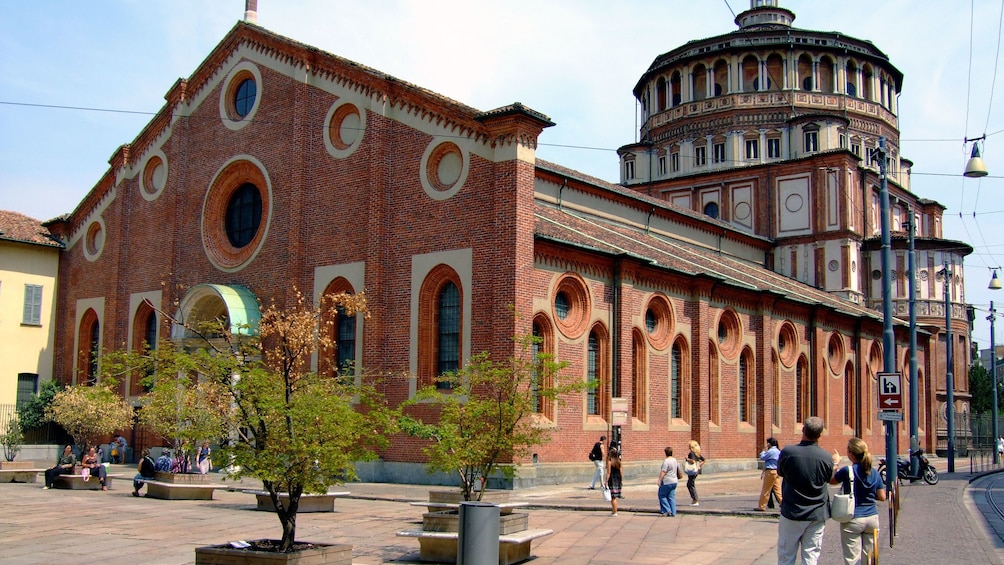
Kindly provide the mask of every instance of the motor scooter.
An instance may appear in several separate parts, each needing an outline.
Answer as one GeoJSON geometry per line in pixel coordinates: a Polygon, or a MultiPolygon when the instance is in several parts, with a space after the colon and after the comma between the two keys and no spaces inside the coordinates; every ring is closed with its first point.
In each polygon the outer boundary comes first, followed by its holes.
{"type": "MultiPolygon", "coordinates": [[[[912,482],[922,480],[931,485],[937,484],[940,480],[936,470],[924,453],[923,449],[918,449],[910,453],[918,458],[918,475],[915,476],[911,475],[911,459],[897,458],[897,477],[901,485],[904,480],[908,480],[912,482]]],[[[887,483],[886,470],[886,460],[883,458],[879,460],[878,470],[882,479],[883,483],[887,483]]]]}

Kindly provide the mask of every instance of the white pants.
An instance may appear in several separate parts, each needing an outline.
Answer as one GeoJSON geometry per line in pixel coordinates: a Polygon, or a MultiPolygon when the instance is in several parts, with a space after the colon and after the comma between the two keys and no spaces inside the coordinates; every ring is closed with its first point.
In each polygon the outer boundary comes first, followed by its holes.
{"type": "Polygon", "coordinates": [[[842,524],[841,531],[842,548],[845,565],[853,565],[862,564],[871,565],[871,556],[875,543],[874,531],[879,528],[879,519],[878,515],[859,518],[853,519],[849,522],[842,524]]]}
{"type": "Polygon", "coordinates": [[[793,565],[797,562],[803,565],[815,565],[820,557],[823,534],[826,520],[814,521],[802,521],[790,520],[781,515],[779,524],[777,549],[778,565],[793,565]]]}
{"type": "Polygon", "coordinates": [[[595,488],[598,481],[602,489],[604,485],[604,463],[601,459],[594,462],[596,468],[589,488],[595,488]]]}

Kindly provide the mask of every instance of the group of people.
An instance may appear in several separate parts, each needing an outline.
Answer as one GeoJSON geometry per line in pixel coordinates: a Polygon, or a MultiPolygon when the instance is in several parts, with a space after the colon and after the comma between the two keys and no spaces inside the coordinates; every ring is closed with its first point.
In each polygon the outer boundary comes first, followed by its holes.
{"type": "MultiPolygon", "coordinates": [[[[859,438],[851,438],[847,444],[846,455],[851,465],[837,468],[842,456],[836,449],[830,454],[817,444],[825,425],[820,417],[810,417],[803,422],[801,442],[780,449],[776,438],[768,437],[759,457],[764,463],[761,492],[756,510],[765,512],[769,498],[773,496],[780,505],[777,551],[779,565],[795,564],[812,565],[818,562],[826,520],[830,517],[829,485],[840,485],[843,492],[853,492],[854,504],[853,518],[841,524],[841,536],[843,557],[846,564],[870,563],[879,522],[877,503],[886,500],[885,488],[880,475],[874,467],[867,444],[859,438]]],[[[699,506],[696,480],[705,462],[699,442],[691,441],[684,466],[673,456],[673,447],[667,446],[658,479],[658,497],[661,516],[676,516],[676,490],[680,481],[686,476],[692,506],[699,506]]],[[[623,479],[619,445],[606,445],[606,436],[601,436],[588,456],[596,467],[589,489],[595,489],[597,484],[609,491],[613,517],[617,515],[618,499],[622,497],[623,479]]]]}
{"type": "MultiPolygon", "coordinates": [[[[80,458],[81,473],[85,482],[95,477],[99,480],[102,491],[107,491],[107,470],[98,454],[99,448],[95,446],[89,448],[87,453],[80,458]]],[[[58,458],[56,464],[45,471],[45,482],[43,489],[51,489],[56,478],[61,475],[72,475],[76,471],[77,461],[71,445],[66,445],[62,453],[58,458]]]]}
{"type": "MultiPolygon", "coordinates": [[[[680,480],[686,475],[688,491],[692,499],[691,506],[699,506],[698,494],[696,486],[696,479],[706,460],[701,454],[701,447],[697,441],[690,441],[685,467],[681,468],[679,463],[673,455],[673,448],[668,446],[664,450],[666,457],[661,467],[658,482],[658,497],[662,516],[676,516],[676,489],[680,480]]],[[[599,484],[608,492],[611,505],[611,516],[617,516],[618,506],[618,499],[622,498],[623,481],[621,456],[619,445],[606,445],[606,436],[601,436],[590,451],[589,458],[595,465],[594,476],[588,488],[592,490],[599,484]]]]}
{"type": "MultiPolygon", "coordinates": [[[[158,458],[154,459],[149,448],[142,451],[142,457],[137,466],[137,473],[133,480],[133,489],[132,496],[139,497],[141,489],[145,486],[146,482],[155,478],[157,472],[187,473],[190,469],[188,458],[183,454],[183,450],[179,451],[176,457],[172,457],[171,450],[164,450],[158,458]]],[[[212,470],[211,449],[208,441],[204,441],[199,449],[197,456],[197,469],[200,474],[206,474],[212,470]]]]}

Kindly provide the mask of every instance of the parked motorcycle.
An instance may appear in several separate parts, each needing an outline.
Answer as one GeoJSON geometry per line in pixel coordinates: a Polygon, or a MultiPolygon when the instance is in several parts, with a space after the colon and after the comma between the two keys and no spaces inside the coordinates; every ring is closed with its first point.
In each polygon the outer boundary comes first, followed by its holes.
{"type": "MultiPolygon", "coordinates": [[[[905,480],[916,481],[921,479],[931,485],[937,484],[940,479],[936,470],[925,455],[923,449],[919,449],[910,453],[919,459],[918,476],[911,475],[911,459],[897,458],[897,476],[900,483],[905,480]]],[[[878,470],[884,484],[887,482],[886,469],[886,460],[883,458],[879,460],[878,470]]]]}

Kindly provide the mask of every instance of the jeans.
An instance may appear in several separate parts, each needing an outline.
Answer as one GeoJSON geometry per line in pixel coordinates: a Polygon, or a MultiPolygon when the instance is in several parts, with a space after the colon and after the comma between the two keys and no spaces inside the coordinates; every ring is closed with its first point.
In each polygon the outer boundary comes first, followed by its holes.
{"type": "Polygon", "coordinates": [[[594,474],[594,475],[589,487],[591,489],[595,488],[597,481],[602,487],[605,483],[604,478],[604,461],[600,460],[596,460],[594,463],[596,468],[594,474]]]}
{"type": "Polygon", "coordinates": [[[658,490],[658,495],[660,507],[660,513],[672,516],[676,516],[676,490],[679,483],[674,483],[670,484],[660,484],[658,490]]]}
{"type": "Polygon", "coordinates": [[[140,489],[144,486],[146,482],[153,479],[153,477],[145,477],[141,474],[137,473],[135,476],[133,481],[134,491],[138,493],[140,489]]]}
{"type": "Polygon", "coordinates": [[[56,476],[67,474],[73,474],[73,468],[69,468],[69,469],[58,466],[45,470],[45,486],[52,488],[54,480],[56,476]]]}
{"type": "Polygon", "coordinates": [[[849,522],[842,524],[841,531],[842,550],[845,564],[852,565],[862,564],[867,565],[871,564],[871,556],[875,543],[874,531],[879,528],[879,518],[877,514],[869,517],[854,518],[849,522]]]}
{"type": "Polygon", "coordinates": [[[792,565],[796,564],[796,558],[800,558],[798,562],[802,565],[815,565],[820,557],[823,534],[826,520],[814,521],[803,521],[791,520],[781,515],[779,524],[777,550],[778,558],[778,565],[792,565]]]}

